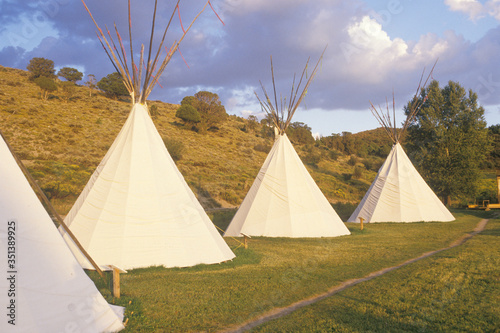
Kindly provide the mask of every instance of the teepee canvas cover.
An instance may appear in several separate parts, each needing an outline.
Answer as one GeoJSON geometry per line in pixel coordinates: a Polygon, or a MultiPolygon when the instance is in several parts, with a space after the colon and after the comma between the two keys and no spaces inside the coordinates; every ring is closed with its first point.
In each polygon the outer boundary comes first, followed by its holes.
{"type": "MultiPolygon", "coordinates": [[[[421,103],[416,97],[422,86],[422,78],[414,98],[409,108],[408,115],[400,131],[395,126],[395,103],[393,97],[393,119],[391,119],[388,105],[386,115],[378,110],[371,103],[371,110],[394,144],[387,158],[369,189],[360,203],[347,222],[360,222],[358,218],[363,218],[366,223],[381,222],[417,222],[422,221],[427,222],[436,221],[445,222],[454,220],[453,216],[430,188],[412,164],[400,144],[401,138],[421,107],[421,103]]],[[[432,74],[433,68],[423,86],[425,86],[432,74]]]]}
{"type": "MultiPolygon", "coordinates": [[[[113,265],[126,269],[162,265],[166,267],[184,267],[202,263],[206,264],[219,263],[235,257],[210,220],[174,163],[150,117],[146,104],[147,97],[182,40],[198,16],[197,15],[179,40],[175,41],[162,62],[157,62],[169,24],[165,30],[156,55],[149,53],[147,64],[142,51],[137,66],[134,62],[131,39],[130,51],[131,65],[129,69],[122,39],[118,37],[121,53],[111,45],[115,45],[112,39],[110,44],[94,20],[99,32],[101,41],[106,47],[109,58],[120,74],[132,98],[133,108],[125,124],[104,158],[97,168],[64,221],[92,258],[100,265],[113,265]]],[[[87,260],[74,251],[83,267],[92,269],[87,260]]],[[[156,13],[156,0],[153,17],[152,42],[156,13]]],[[[170,19],[170,22],[178,9],[178,2],[170,19]]],[[[129,0],[129,25],[131,23],[129,0]]]]}
{"type": "Polygon", "coordinates": [[[411,162],[398,141],[393,147],[386,160],[380,169],[375,179],[359,205],[347,221],[350,222],[359,222],[359,217],[362,217],[367,223],[378,222],[408,222],[431,221],[450,221],[455,220],[453,216],[435,194],[420,175],[411,162]]]}
{"type": "Polygon", "coordinates": [[[59,233],[20,169],[2,137],[0,136],[0,243],[1,249],[0,264],[5,274],[0,281],[0,291],[4,313],[0,325],[0,332],[64,332],[68,331],[91,332],[115,332],[123,329],[122,316],[115,313],[117,307],[111,307],[103,298],[93,283],[80,266],[59,233]]]}
{"type": "Polygon", "coordinates": [[[266,96],[266,102],[261,102],[263,109],[270,115],[275,127],[276,137],[274,144],[248,193],[231,222],[226,231],[224,236],[239,236],[243,235],[277,237],[331,237],[351,234],[321,191],[303,164],[285,133],[294,113],[304,96],[311,81],[317,71],[318,65],[316,65],[297,102],[299,83],[295,91],[293,87],[287,111],[287,120],[283,119],[284,111],[280,115],[271,102],[264,88],[263,89],[266,96]]]}
{"type": "Polygon", "coordinates": [[[312,178],[294,149],[286,134],[278,136],[259,173],[248,193],[226,231],[225,236],[238,236],[242,234],[256,236],[281,237],[331,237],[350,234],[348,230],[312,178]]]}
{"type": "MultiPolygon", "coordinates": [[[[96,262],[101,265],[112,264],[125,269],[158,265],[169,267],[217,263],[231,259],[234,255],[216,229],[182,176],[168,152],[144,105],[135,104],[125,124],[73,207],[65,219],[71,230],[96,262]]],[[[78,256],[85,268],[92,268],[83,257],[78,256]]]]}

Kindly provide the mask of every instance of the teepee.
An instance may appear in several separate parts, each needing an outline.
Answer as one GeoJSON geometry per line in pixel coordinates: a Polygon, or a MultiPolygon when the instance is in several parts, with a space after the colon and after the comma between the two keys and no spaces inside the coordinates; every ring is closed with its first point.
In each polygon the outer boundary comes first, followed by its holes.
{"type": "Polygon", "coordinates": [[[275,100],[273,104],[261,82],[265,98],[263,102],[256,93],[263,110],[271,117],[275,130],[275,142],[249,191],[226,231],[224,236],[239,236],[243,235],[277,237],[332,237],[351,234],[310,175],[294,149],[285,132],[296,110],[304,97],[311,82],[317,71],[321,56],[311,74],[301,93],[299,94],[301,83],[305,76],[307,64],[296,88],[294,79],[288,105],[282,98],[279,111],[274,80],[274,73],[271,60],[271,69],[275,100]]]}
{"type": "MultiPolygon", "coordinates": [[[[182,40],[196,19],[209,3],[203,9],[184,32],[180,39],[174,43],[161,62],[159,60],[167,30],[178,8],[178,1],[160,43],[156,54],[152,54],[152,45],[149,46],[148,60],[144,62],[144,45],[141,50],[139,63],[135,63],[130,35],[130,69],[128,64],[124,46],[118,31],[119,50],[109,34],[109,42],[89,12],[99,32],[98,36],[114,66],[121,75],[124,83],[131,95],[133,107],[120,132],[65,219],[66,223],[89,254],[100,265],[113,265],[126,269],[152,266],[179,267],[219,263],[235,257],[205,212],[174,163],[150,117],[146,102],[147,97],[182,40]]],[[[74,251],[83,268],[92,269],[87,260],[74,251]]],[[[152,21],[151,40],[152,44],[156,15],[156,2],[152,21]]],[[[129,0],[129,33],[131,34],[130,4],[129,0]]]]}
{"type": "Polygon", "coordinates": [[[0,134],[0,245],[2,249],[0,264],[4,271],[4,275],[0,282],[0,290],[4,312],[0,325],[0,332],[63,332],[67,331],[94,332],[115,332],[123,329],[123,309],[108,304],[78,263],[63,239],[22,172],[3,137],[0,134]]]}
{"type": "MultiPolygon", "coordinates": [[[[391,118],[388,105],[386,114],[376,108],[372,104],[370,109],[393,142],[393,146],[386,160],[379,170],[375,179],[362,200],[347,222],[358,222],[361,217],[366,223],[381,222],[425,222],[438,221],[442,222],[453,221],[454,217],[439,199],[414,167],[400,144],[402,137],[409,125],[415,117],[421,105],[415,95],[413,102],[410,106],[407,117],[400,130],[396,129],[395,118],[395,105],[393,97],[393,117],[391,118]]],[[[432,69],[423,86],[425,86],[432,73],[432,69]]],[[[420,90],[420,83],[416,95],[420,90]]]]}

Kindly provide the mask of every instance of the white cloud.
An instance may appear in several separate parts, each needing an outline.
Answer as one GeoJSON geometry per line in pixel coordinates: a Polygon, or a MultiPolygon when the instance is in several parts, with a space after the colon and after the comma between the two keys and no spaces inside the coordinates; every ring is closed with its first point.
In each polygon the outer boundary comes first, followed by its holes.
{"type": "Polygon", "coordinates": [[[350,64],[345,69],[348,75],[353,75],[371,83],[377,83],[384,79],[386,73],[394,68],[394,63],[403,59],[408,53],[408,46],[406,42],[399,38],[391,39],[376,20],[368,16],[364,16],[354,21],[345,29],[349,40],[341,45],[345,60],[350,64]]]}
{"type": "Polygon", "coordinates": [[[468,15],[471,20],[475,21],[488,15],[496,19],[496,20],[500,20],[500,0],[489,0],[483,4],[476,0],[445,0],[445,4],[453,11],[463,12],[468,15]]]}
{"type": "Polygon", "coordinates": [[[475,20],[481,17],[484,13],[484,9],[482,4],[476,0],[445,0],[445,4],[453,11],[457,11],[462,12],[468,15],[471,20],[475,20]]]}

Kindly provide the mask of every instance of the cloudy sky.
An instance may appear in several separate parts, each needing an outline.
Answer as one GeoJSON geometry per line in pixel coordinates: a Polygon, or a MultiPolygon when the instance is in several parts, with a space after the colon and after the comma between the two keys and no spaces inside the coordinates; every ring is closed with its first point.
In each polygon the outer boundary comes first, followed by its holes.
{"type": "MultiPolygon", "coordinates": [[[[399,120],[403,119],[401,108],[414,94],[423,69],[429,70],[439,57],[433,76],[443,86],[452,80],[477,93],[489,126],[500,122],[500,0],[277,0],[212,0],[213,7],[223,22],[219,20],[210,7],[204,11],[180,47],[182,56],[176,53],[149,99],[174,103],[201,90],[209,90],[218,94],[229,113],[247,117],[249,113],[257,114],[261,111],[253,91],[261,92],[259,81],[271,89],[270,58],[272,54],[278,90],[285,95],[289,94],[294,73],[300,74],[308,58],[315,64],[325,47],[327,47],[319,71],[301,108],[293,120],[305,122],[317,133],[328,135],[344,131],[357,132],[379,127],[369,110],[369,101],[384,106],[386,97],[391,98],[393,89],[399,113],[399,120]]],[[[53,60],[57,69],[67,66],[76,68],[88,75],[93,74],[99,79],[114,71],[95,34],[95,28],[80,0],[0,0],[0,65],[24,69],[32,57],[42,57],[53,60]]],[[[128,37],[126,0],[86,0],[87,4],[99,24],[111,28],[115,22],[122,35],[128,37]]],[[[148,45],[153,0],[132,0],[133,40],[138,51],[141,43],[148,45]]],[[[183,0],[180,6],[182,24],[186,27],[203,5],[204,0],[183,0]]],[[[158,27],[163,27],[172,11],[172,1],[160,1],[158,27]]],[[[169,44],[182,33],[177,15],[167,37],[169,44]]]]}

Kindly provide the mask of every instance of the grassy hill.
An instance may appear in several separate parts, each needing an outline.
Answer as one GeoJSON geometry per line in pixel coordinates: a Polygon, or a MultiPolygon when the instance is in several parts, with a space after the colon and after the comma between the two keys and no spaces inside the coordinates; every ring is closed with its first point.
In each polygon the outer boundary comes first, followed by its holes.
{"type": "MultiPolygon", "coordinates": [[[[0,128],[16,152],[29,169],[61,214],[66,214],[117,135],[128,115],[131,106],[129,100],[112,100],[95,91],[90,97],[90,89],[78,85],[70,95],[59,89],[44,102],[40,97],[40,88],[28,79],[28,72],[0,66],[0,128]]],[[[261,134],[262,125],[233,115],[217,130],[202,134],[186,129],[175,115],[178,105],[149,100],[149,107],[156,106],[157,111],[153,118],[155,125],[169,148],[181,152],[177,164],[180,171],[201,202],[205,209],[238,206],[246,195],[272,144],[272,138],[261,134]]],[[[318,142],[308,145],[293,144],[318,185],[331,203],[347,203],[358,204],[376,174],[376,168],[365,169],[360,157],[354,161],[348,156],[341,154],[332,154],[331,149],[318,142]],[[356,166],[362,171],[360,176],[352,177],[356,166]],[[315,156],[314,162],[310,162],[310,156],[315,156]]]]}

